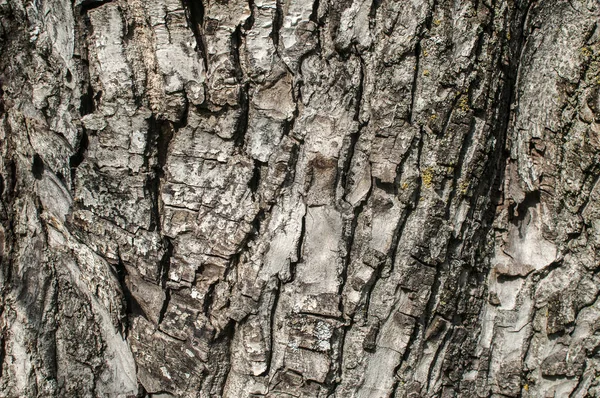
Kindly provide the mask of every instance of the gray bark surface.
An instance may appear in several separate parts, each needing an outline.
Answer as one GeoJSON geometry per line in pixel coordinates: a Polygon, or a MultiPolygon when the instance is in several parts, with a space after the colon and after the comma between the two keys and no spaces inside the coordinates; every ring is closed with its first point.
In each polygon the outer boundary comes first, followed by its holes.
{"type": "Polygon", "coordinates": [[[0,0],[0,397],[444,397],[600,397],[600,27],[600,3],[596,0],[31,0],[0,0]]]}

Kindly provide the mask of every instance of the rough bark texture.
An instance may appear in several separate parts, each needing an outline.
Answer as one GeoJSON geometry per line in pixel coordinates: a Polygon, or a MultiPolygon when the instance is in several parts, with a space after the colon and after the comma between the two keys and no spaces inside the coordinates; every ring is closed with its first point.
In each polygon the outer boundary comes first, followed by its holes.
{"type": "Polygon", "coordinates": [[[0,0],[0,223],[1,288],[0,397],[176,396],[181,397],[600,397],[600,84],[600,3],[596,0],[31,0],[0,0]]]}

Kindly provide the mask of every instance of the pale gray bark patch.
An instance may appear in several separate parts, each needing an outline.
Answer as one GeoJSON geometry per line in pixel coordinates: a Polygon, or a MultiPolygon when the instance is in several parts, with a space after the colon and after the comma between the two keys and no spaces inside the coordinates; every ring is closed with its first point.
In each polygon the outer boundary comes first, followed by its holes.
{"type": "Polygon", "coordinates": [[[599,327],[600,169],[600,4],[595,0],[554,1],[346,0],[179,0],[38,1],[0,0],[0,386],[1,396],[298,397],[600,397],[599,327]]]}

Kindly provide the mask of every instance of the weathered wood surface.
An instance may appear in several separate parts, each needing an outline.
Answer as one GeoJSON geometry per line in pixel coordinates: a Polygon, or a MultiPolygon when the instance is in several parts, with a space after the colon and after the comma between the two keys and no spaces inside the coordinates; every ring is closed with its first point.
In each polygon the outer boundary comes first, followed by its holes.
{"type": "Polygon", "coordinates": [[[0,220],[1,292],[0,397],[174,396],[179,397],[600,397],[600,284],[598,251],[600,243],[600,3],[596,0],[405,0],[36,0],[0,0],[0,220]]]}

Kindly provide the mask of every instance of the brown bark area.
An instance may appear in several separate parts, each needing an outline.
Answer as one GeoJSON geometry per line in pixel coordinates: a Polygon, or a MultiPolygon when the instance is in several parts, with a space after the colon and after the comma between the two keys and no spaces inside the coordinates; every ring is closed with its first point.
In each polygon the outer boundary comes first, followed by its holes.
{"type": "Polygon", "coordinates": [[[342,0],[191,0],[34,1],[0,0],[0,222],[1,290],[0,396],[355,397],[598,397],[600,282],[598,275],[600,130],[600,4],[594,0],[552,1],[342,0]]]}

